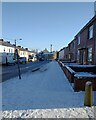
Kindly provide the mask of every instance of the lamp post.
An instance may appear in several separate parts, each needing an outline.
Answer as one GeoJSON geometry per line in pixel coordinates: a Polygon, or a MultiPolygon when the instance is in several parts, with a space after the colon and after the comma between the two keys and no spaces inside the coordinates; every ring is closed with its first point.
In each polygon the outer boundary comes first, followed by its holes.
{"type": "Polygon", "coordinates": [[[23,40],[21,38],[19,39],[15,39],[15,61],[16,59],[16,44],[17,40],[23,40]]]}
{"type": "MultiPolygon", "coordinates": [[[[16,48],[16,41],[17,39],[15,39],[15,61],[17,57],[17,61],[18,69],[19,79],[21,79],[21,75],[19,63],[19,57],[18,50],[16,48]]],[[[18,39],[20,40],[21,40],[23,39],[18,39]]]]}

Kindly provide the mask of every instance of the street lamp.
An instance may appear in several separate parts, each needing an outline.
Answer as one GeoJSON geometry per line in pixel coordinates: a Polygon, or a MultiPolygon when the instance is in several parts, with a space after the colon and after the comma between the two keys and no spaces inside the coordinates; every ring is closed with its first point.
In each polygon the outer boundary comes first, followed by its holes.
{"type": "Polygon", "coordinates": [[[19,40],[23,40],[21,38],[19,39],[15,39],[15,47],[16,45],[16,41],[19,40]]]}
{"type": "Polygon", "coordinates": [[[23,40],[21,38],[19,39],[15,39],[15,61],[16,59],[16,44],[17,40],[23,40]]]}
{"type": "MultiPolygon", "coordinates": [[[[21,78],[21,76],[19,63],[19,57],[18,50],[16,48],[16,40],[18,39],[15,39],[15,61],[17,57],[18,70],[19,78],[20,80],[21,78]]],[[[21,40],[23,39],[19,39],[17,40],[21,40]]]]}

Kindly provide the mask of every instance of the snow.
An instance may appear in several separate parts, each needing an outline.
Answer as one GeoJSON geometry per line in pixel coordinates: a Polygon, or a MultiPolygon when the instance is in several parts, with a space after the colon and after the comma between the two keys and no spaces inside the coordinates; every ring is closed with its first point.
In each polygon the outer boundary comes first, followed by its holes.
{"type": "Polygon", "coordinates": [[[80,67],[85,68],[89,67],[88,68],[92,67],[96,67],[96,65],[86,65],[74,64],[69,64],[69,66],[77,67],[81,68],[80,67]]]}
{"type": "Polygon", "coordinates": [[[77,67],[81,68],[80,67],[85,68],[89,67],[87,68],[92,67],[96,67],[96,65],[91,65],[87,64],[89,65],[83,65],[85,64],[82,65],[78,63],[65,62],[58,61],[61,62],[59,63],[72,67],[77,67]]]}
{"type": "Polygon", "coordinates": [[[1,84],[0,85],[1,87],[2,85],[2,109],[3,109],[2,113],[4,118],[60,118],[91,118],[89,117],[93,118],[94,116],[94,106],[90,107],[84,107],[84,92],[74,92],[73,88],[71,86],[62,70],[57,62],[53,61],[43,66],[38,70],[34,72],[30,71],[28,71],[28,73],[23,74],[21,80],[17,77],[9,80],[1,84]]]}
{"type": "Polygon", "coordinates": [[[65,65],[72,66],[79,66],[81,64],[76,63],[66,62],[61,62],[65,65]]]}
{"type": "Polygon", "coordinates": [[[76,72],[74,76],[77,77],[88,77],[88,78],[90,77],[93,78],[91,77],[95,78],[96,76],[96,74],[94,74],[87,72],[76,72]]]}
{"type": "Polygon", "coordinates": [[[86,108],[66,108],[60,109],[62,108],[56,109],[39,109],[33,110],[35,109],[31,110],[33,109],[27,110],[22,110],[16,111],[18,110],[11,111],[13,110],[9,111],[4,111],[3,113],[3,117],[6,118],[93,118],[94,114],[94,108],[84,107],[86,108]]]}
{"type": "Polygon", "coordinates": [[[74,70],[67,66],[65,67],[72,73],[76,73],[74,70]]]}

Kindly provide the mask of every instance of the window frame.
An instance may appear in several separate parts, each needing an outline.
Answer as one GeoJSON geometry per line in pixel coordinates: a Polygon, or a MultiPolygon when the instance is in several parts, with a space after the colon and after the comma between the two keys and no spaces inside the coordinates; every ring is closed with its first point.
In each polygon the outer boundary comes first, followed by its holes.
{"type": "Polygon", "coordinates": [[[77,50],[77,60],[81,59],[80,58],[80,50],[77,50]]]}
{"type": "Polygon", "coordinates": [[[81,39],[79,34],[78,37],[78,45],[80,45],[81,39]]]}
{"type": "Polygon", "coordinates": [[[88,29],[88,39],[92,39],[93,37],[93,25],[91,25],[88,29]]]}
{"type": "Polygon", "coordinates": [[[90,48],[88,48],[87,52],[88,52],[87,56],[88,62],[92,62],[93,54],[93,50],[91,46],[90,48]]]}

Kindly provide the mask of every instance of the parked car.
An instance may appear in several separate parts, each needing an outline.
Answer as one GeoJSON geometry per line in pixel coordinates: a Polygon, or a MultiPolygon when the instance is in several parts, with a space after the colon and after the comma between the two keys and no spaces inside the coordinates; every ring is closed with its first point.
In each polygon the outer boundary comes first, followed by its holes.
{"type": "Polygon", "coordinates": [[[40,58],[39,61],[44,61],[44,58],[40,58]]]}
{"type": "Polygon", "coordinates": [[[32,62],[33,61],[33,57],[32,56],[28,58],[28,62],[32,62]]]}
{"type": "Polygon", "coordinates": [[[26,61],[26,57],[19,57],[19,63],[23,64],[24,62],[26,65],[27,59],[26,61]]]}

